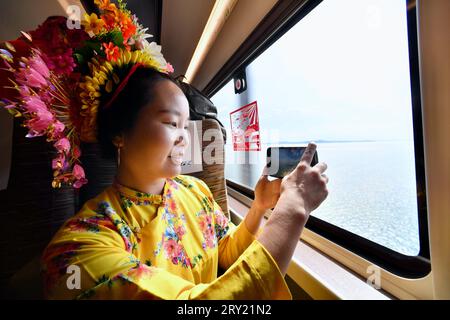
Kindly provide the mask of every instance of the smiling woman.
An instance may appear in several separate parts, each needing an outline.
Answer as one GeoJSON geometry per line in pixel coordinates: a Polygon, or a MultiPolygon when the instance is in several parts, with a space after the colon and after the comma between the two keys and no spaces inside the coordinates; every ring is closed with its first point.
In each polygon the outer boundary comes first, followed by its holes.
{"type": "Polygon", "coordinates": [[[130,76],[126,75],[127,82],[107,109],[100,104],[98,118],[98,136],[105,155],[113,156],[116,146],[119,165],[115,182],[98,196],[88,201],[76,216],[66,222],[48,246],[43,255],[43,265],[46,297],[51,298],[85,298],[108,299],[158,298],[162,299],[191,298],[290,298],[290,294],[276,263],[269,252],[256,240],[254,233],[258,230],[249,231],[245,222],[236,227],[231,224],[213,198],[209,189],[202,180],[180,174],[180,165],[184,150],[188,143],[187,124],[189,113],[187,99],[170,77],[150,68],[139,68],[130,76]],[[224,276],[217,278],[218,266],[228,271],[224,276]],[[262,287],[263,291],[253,291],[254,286],[262,287]],[[223,286],[228,286],[232,290],[224,291],[223,286]]]}
{"type": "MultiPolygon", "coordinates": [[[[310,143],[298,167],[283,180],[270,181],[263,175],[255,189],[256,197],[245,219],[237,226],[233,225],[217,203],[205,182],[197,178],[180,174],[183,155],[189,143],[188,129],[189,105],[186,96],[169,74],[174,69],[163,57],[160,46],[145,39],[150,36],[122,0],[116,5],[107,0],[96,0],[99,11],[86,16],[81,29],[71,30],[65,17],[51,17],[36,30],[2,46],[0,58],[9,82],[14,84],[0,105],[21,120],[29,131],[27,137],[43,136],[56,149],[56,156],[51,163],[53,189],[68,186],[78,189],[89,183],[82,166],[82,143],[99,143],[105,158],[116,158],[118,166],[114,181],[94,197],[84,203],[80,210],[63,224],[47,246],[42,256],[42,272],[46,297],[56,299],[292,299],[284,278],[299,236],[310,213],[327,197],[325,163],[310,167],[316,146],[310,143]],[[266,210],[275,207],[274,214],[260,233],[259,226],[266,210]],[[225,272],[219,276],[219,268],[225,272]]],[[[98,172],[106,168],[99,166],[98,172]]]]}
{"type": "MultiPolygon", "coordinates": [[[[7,298],[43,299],[41,276],[45,279],[45,298],[58,299],[382,299],[450,299],[450,219],[450,183],[449,69],[450,45],[448,40],[450,0],[272,0],[258,1],[216,0],[127,0],[18,0],[0,2],[0,39],[16,39],[0,43],[0,247],[0,297],[7,298]],[[260,151],[235,151],[224,145],[231,112],[257,100],[260,136],[260,151]],[[303,144],[312,141],[303,155],[294,156],[293,165],[282,179],[265,177],[266,147],[303,144]],[[238,79],[246,81],[236,90],[232,88],[238,79]],[[324,163],[312,163],[317,154],[324,163]],[[187,84],[172,79],[187,79],[187,84]]],[[[269,313],[271,304],[222,303],[220,314],[269,313]]],[[[177,314],[211,316],[220,309],[183,305],[177,314]]]]}
{"type": "MultiPolygon", "coordinates": [[[[82,48],[77,51],[78,67],[85,72],[76,91],[80,91],[81,108],[74,108],[69,115],[81,140],[88,142],[98,141],[105,158],[117,158],[118,168],[113,184],[85,203],[79,212],[63,224],[41,256],[46,298],[143,299],[290,299],[291,295],[283,276],[293,252],[292,245],[296,242],[310,211],[326,197],[325,183],[319,177],[320,168],[310,168],[306,157],[298,175],[291,176],[284,185],[286,192],[279,216],[275,214],[268,228],[257,237],[258,229],[265,210],[275,205],[279,196],[280,182],[270,183],[263,176],[258,188],[258,196],[246,219],[236,227],[230,223],[203,180],[180,174],[183,155],[189,142],[188,130],[189,104],[183,92],[168,74],[172,69],[162,56],[157,45],[146,42],[140,30],[134,37],[131,31],[141,28],[135,17],[131,20],[122,3],[119,9],[107,1],[100,1],[103,22],[90,31],[99,35],[88,42],[95,50],[82,48]],[[293,238],[280,237],[281,241],[275,243],[270,240],[273,234],[282,232],[282,223],[291,220],[293,238]],[[295,191],[298,178],[312,192],[308,199],[295,191]],[[119,29],[114,28],[115,14],[121,22],[119,29]],[[227,271],[218,277],[218,267],[227,271]],[[296,210],[288,204],[292,200],[296,210]]],[[[64,171],[66,167],[65,157],[55,162],[57,169],[64,171]]],[[[315,146],[311,145],[306,154],[312,155],[315,146]]],[[[100,21],[94,13],[88,20],[100,21]]],[[[71,144],[67,142],[64,149],[69,153],[71,144]]],[[[77,161],[78,155],[70,157],[71,161],[77,161]]],[[[90,28],[91,24],[87,22],[83,26],[90,28]]]]}
{"type": "MultiPolygon", "coordinates": [[[[101,108],[98,117],[98,134],[103,153],[107,157],[116,157],[120,164],[117,178],[127,185],[129,180],[152,180],[160,175],[174,176],[180,173],[180,168],[176,162],[180,160],[189,141],[187,130],[187,123],[189,116],[189,109],[187,101],[183,93],[169,76],[148,68],[138,68],[129,79],[128,83],[109,108],[101,108]]],[[[137,185],[143,190],[149,189],[142,182],[137,185]]],[[[160,192],[163,184],[159,182],[160,188],[156,193],[160,192]]]]}

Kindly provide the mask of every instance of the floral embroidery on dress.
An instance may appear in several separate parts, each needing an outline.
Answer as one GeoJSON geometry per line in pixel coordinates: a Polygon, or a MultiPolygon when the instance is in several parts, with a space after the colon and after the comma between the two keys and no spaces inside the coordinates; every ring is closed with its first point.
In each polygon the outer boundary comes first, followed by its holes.
{"type": "Polygon", "coordinates": [[[121,273],[116,276],[112,278],[105,274],[103,274],[100,278],[95,281],[95,286],[89,289],[84,291],[75,298],[76,300],[87,299],[92,298],[96,293],[98,289],[103,288],[101,287],[106,286],[110,289],[112,289],[115,283],[119,282],[123,285],[132,283],[132,281],[126,277],[124,277],[121,273]]]}
{"type": "Polygon", "coordinates": [[[78,232],[87,232],[98,233],[100,230],[100,225],[105,226],[111,228],[113,225],[110,219],[102,215],[95,215],[95,216],[84,218],[71,219],[66,225],[67,229],[71,231],[78,232]]]}
{"type": "Polygon", "coordinates": [[[134,235],[132,231],[125,221],[117,214],[108,202],[103,201],[98,204],[98,209],[97,213],[106,215],[110,218],[114,225],[124,241],[126,250],[129,252],[136,250],[137,246],[136,241],[133,241],[134,235]]]}
{"type": "Polygon", "coordinates": [[[212,206],[211,208],[211,203],[212,203],[211,199],[205,196],[201,198],[201,201],[203,206],[207,212],[212,212],[213,210],[212,206]]]}
{"type": "Polygon", "coordinates": [[[76,243],[66,243],[68,244],[54,245],[46,249],[42,258],[42,272],[45,276],[45,289],[47,290],[55,284],[59,278],[65,275],[67,270],[68,266],[72,264],[73,259],[76,255],[77,250],[79,250],[82,244],[76,243]]]}
{"type": "Polygon", "coordinates": [[[165,222],[166,226],[165,230],[160,241],[153,255],[158,256],[163,250],[166,258],[176,265],[180,264],[183,268],[194,268],[203,257],[202,255],[198,254],[191,259],[187,254],[181,241],[186,232],[185,225],[186,219],[184,214],[179,212],[173,193],[172,189],[177,190],[179,188],[178,184],[168,178],[169,187],[166,192],[165,199],[165,207],[161,219],[165,222]]]}
{"type": "Polygon", "coordinates": [[[120,283],[122,285],[135,283],[137,279],[144,277],[149,277],[153,275],[154,269],[149,268],[149,266],[141,263],[136,257],[131,255],[127,264],[130,263],[133,265],[130,269],[125,272],[120,273],[113,277],[103,274],[100,278],[95,281],[95,286],[83,292],[75,298],[78,299],[87,299],[91,298],[95,295],[97,290],[104,286],[108,286],[108,289],[112,289],[116,283],[120,283]]]}
{"type": "Polygon", "coordinates": [[[218,241],[222,239],[227,233],[229,229],[229,223],[228,219],[223,213],[221,210],[215,210],[215,228],[216,236],[218,241]]]}
{"type": "Polygon", "coordinates": [[[131,263],[132,267],[126,272],[126,276],[125,274],[119,274],[119,276],[134,279],[134,278],[138,278],[144,276],[148,276],[152,274],[153,273],[153,269],[149,268],[151,264],[152,263],[147,260],[144,265],[141,262],[136,256],[132,255],[129,258],[129,263],[131,263]],[[150,263],[150,265],[146,264],[150,263]]]}
{"type": "Polygon", "coordinates": [[[215,231],[213,227],[212,218],[208,213],[203,210],[200,211],[196,213],[196,214],[200,228],[202,232],[204,239],[202,243],[202,245],[203,249],[216,247],[217,243],[217,240],[215,235],[215,231]]]}
{"type": "Polygon", "coordinates": [[[179,185],[175,182],[180,182],[181,184],[181,180],[176,178],[172,179],[167,179],[167,183],[168,183],[170,187],[169,186],[168,191],[171,191],[171,189],[177,190],[179,189],[179,185]]]}
{"type": "Polygon", "coordinates": [[[128,271],[126,275],[122,275],[128,279],[138,279],[144,277],[148,277],[153,275],[155,271],[154,272],[154,268],[150,268],[148,265],[144,264],[139,264],[138,266],[133,268],[128,271]]]}
{"type": "Polygon", "coordinates": [[[196,214],[199,219],[199,224],[204,236],[205,240],[203,244],[203,248],[214,248],[217,244],[217,242],[223,238],[227,233],[229,229],[228,220],[221,210],[217,209],[215,211],[212,207],[213,200],[205,195],[201,200],[204,209],[196,214]],[[214,228],[212,225],[212,218],[210,214],[214,214],[214,228]]]}
{"type": "Polygon", "coordinates": [[[163,196],[155,194],[150,194],[143,192],[133,190],[127,187],[121,185],[117,182],[113,182],[113,186],[119,194],[120,202],[122,208],[125,212],[129,208],[130,208],[134,205],[138,206],[147,205],[162,205],[164,202],[163,196]]]}
{"type": "MultiPolygon", "coordinates": [[[[147,205],[158,205],[162,203],[163,202],[159,199],[155,200],[151,200],[148,198],[139,199],[143,196],[137,196],[137,198],[131,198],[131,197],[120,194],[120,198],[121,206],[124,211],[133,206],[134,205],[138,206],[147,205]]],[[[138,193],[136,193],[140,195],[142,194],[138,193]]]]}
{"type": "Polygon", "coordinates": [[[179,177],[181,176],[176,176],[178,177],[174,177],[173,180],[181,184],[185,187],[189,189],[191,189],[195,186],[191,183],[187,181],[189,180],[179,177]]]}
{"type": "MultiPolygon", "coordinates": [[[[177,215],[170,212],[170,208],[166,207],[163,214],[162,219],[166,221],[167,226],[163,234],[160,242],[158,243],[157,248],[154,252],[155,257],[160,254],[162,249],[164,250],[165,256],[168,259],[175,265],[181,264],[181,265],[186,268],[195,266],[191,262],[190,258],[187,255],[181,241],[186,232],[186,230],[183,222],[177,215]]],[[[170,201],[167,201],[169,207],[170,201]]]]}

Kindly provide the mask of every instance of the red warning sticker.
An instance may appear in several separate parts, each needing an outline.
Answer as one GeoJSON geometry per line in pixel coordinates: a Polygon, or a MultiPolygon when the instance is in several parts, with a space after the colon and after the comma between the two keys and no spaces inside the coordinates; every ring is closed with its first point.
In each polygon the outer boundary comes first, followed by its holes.
{"type": "Polygon", "coordinates": [[[260,151],[261,149],[258,112],[257,102],[255,101],[238,109],[230,113],[231,128],[233,148],[234,151],[260,151]]]}

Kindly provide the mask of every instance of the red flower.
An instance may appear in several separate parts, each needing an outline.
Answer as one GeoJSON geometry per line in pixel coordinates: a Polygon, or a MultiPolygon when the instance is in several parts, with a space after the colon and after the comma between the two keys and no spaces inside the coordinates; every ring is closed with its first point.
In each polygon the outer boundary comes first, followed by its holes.
{"type": "Polygon", "coordinates": [[[124,24],[122,28],[122,32],[124,40],[124,42],[127,42],[129,38],[135,34],[137,29],[135,25],[129,20],[124,24]]]}
{"type": "Polygon", "coordinates": [[[108,61],[116,61],[118,58],[120,53],[119,52],[119,48],[116,46],[111,42],[107,43],[109,44],[103,44],[105,53],[108,61]]]}
{"type": "Polygon", "coordinates": [[[170,212],[175,212],[177,211],[177,207],[175,201],[173,199],[169,199],[168,202],[170,212]]]}
{"type": "Polygon", "coordinates": [[[51,56],[47,57],[47,61],[49,66],[55,73],[60,74],[64,74],[68,75],[72,73],[73,69],[76,67],[75,62],[72,56],[72,49],[68,49],[63,54],[59,55],[51,56]]]}
{"type": "Polygon", "coordinates": [[[80,158],[81,154],[81,151],[79,147],[78,146],[74,146],[73,149],[73,155],[76,159],[80,158]]]}
{"type": "Polygon", "coordinates": [[[107,13],[108,14],[103,14],[101,15],[101,19],[104,21],[106,26],[108,30],[113,30],[116,24],[116,19],[114,13],[111,14],[107,13]]]}

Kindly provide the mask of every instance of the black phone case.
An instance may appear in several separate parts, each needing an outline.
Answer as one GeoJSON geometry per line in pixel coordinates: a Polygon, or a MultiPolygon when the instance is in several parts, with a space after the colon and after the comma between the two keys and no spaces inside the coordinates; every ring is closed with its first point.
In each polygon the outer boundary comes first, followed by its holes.
{"type": "MultiPolygon", "coordinates": [[[[284,149],[291,148],[297,148],[306,149],[306,147],[269,147],[267,148],[266,157],[266,167],[269,167],[269,164],[271,164],[268,160],[269,157],[271,157],[271,149],[276,148],[281,149],[286,148],[284,149]]],[[[286,175],[284,175],[280,172],[286,171],[284,169],[285,168],[279,167],[277,172],[273,174],[269,174],[269,176],[275,177],[278,178],[282,178],[286,175]]],[[[318,162],[318,155],[317,150],[316,150],[311,163],[311,167],[315,166],[318,162]]],[[[300,160],[301,157],[300,156],[297,163],[297,165],[300,160]]],[[[291,169],[293,170],[295,167],[291,169]]],[[[303,156],[303,151],[302,154],[303,156]]]]}

